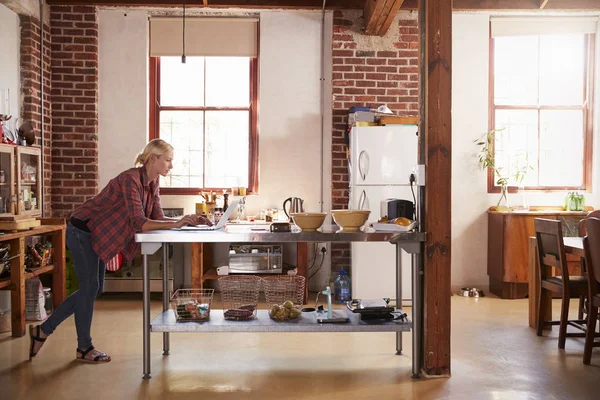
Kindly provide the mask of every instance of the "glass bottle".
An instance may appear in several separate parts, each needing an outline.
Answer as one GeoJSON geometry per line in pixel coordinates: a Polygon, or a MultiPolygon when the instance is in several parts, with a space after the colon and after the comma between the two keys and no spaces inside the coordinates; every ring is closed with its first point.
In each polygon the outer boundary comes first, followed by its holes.
{"type": "Polygon", "coordinates": [[[505,185],[501,185],[501,196],[498,202],[496,207],[497,211],[509,211],[511,210],[510,205],[508,199],[508,187],[505,185]]]}
{"type": "Polygon", "coordinates": [[[529,210],[529,206],[528,203],[525,189],[523,185],[522,185],[518,187],[518,191],[520,203],[520,208],[524,210],[529,210]]]}

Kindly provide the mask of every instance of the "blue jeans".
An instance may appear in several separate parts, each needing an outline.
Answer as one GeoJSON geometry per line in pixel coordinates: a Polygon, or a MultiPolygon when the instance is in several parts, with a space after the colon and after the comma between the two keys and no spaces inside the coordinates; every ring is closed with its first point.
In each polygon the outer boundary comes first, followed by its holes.
{"type": "Polygon", "coordinates": [[[105,263],[101,261],[92,247],[91,233],[80,230],[69,223],[66,232],[67,246],[71,252],[73,259],[75,272],[78,280],[79,289],[64,300],[41,326],[42,331],[47,335],[51,335],[54,331],[65,319],[74,314],[78,340],[78,349],[85,350],[92,346],[91,329],[95,298],[101,294],[103,290],[105,275],[105,263]]]}

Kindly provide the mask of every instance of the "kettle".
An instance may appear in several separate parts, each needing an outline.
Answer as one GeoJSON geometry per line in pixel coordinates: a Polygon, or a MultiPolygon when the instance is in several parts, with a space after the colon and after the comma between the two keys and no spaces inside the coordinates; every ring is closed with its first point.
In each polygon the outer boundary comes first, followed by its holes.
{"type": "Polygon", "coordinates": [[[290,218],[290,214],[295,213],[300,213],[304,212],[303,203],[305,201],[297,197],[291,197],[286,199],[283,203],[283,209],[288,218],[290,218]],[[286,205],[289,201],[290,202],[289,211],[286,209],[286,205]]]}

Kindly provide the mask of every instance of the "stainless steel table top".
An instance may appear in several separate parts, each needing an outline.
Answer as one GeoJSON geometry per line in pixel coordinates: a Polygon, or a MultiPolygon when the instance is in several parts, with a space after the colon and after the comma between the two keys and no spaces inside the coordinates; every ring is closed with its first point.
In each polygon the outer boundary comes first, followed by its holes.
{"type": "MultiPolygon", "coordinates": [[[[224,230],[210,231],[155,230],[136,234],[134,239],[138,242],[149,243],[182,243],[201,242],[205,243],[218,242],[424,242],[426,237],[425,233],[415,232],[391,232],[371,231],[345,232],[340,230],[339,226],[335,225],[323,226],[318,232],[270,232],[266,230],[253,230],[252,226],[229,225],[224,230]]],[[[264,225],[259,227],[264,229],[264,225]]]]}

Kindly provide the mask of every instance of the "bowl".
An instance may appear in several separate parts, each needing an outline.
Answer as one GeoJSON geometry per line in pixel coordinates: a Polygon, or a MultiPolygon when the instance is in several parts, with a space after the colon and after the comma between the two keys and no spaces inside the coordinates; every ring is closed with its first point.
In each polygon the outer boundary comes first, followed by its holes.
{"type": "Polygon", "coordinates": [[[359,231],[360,227],[364,225],[367,221],[370,214],[370,210],[331,210],[332,217],[336,224],[340,226],[343,229],[341,230],[350,232],[359,231]]]}
{"type": "Polygon", "coordinates": [[[328,213],[292,213],[290,214],[295,224],[305,232],[315,232],[323,223],[328,213]]]}

